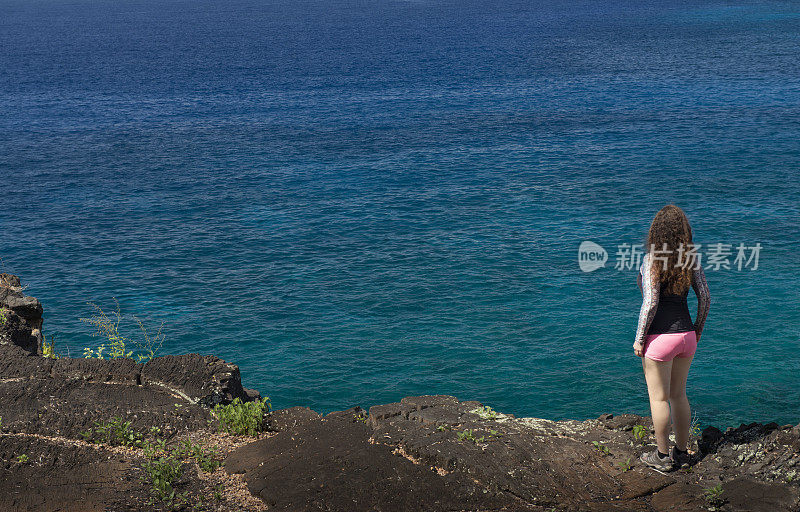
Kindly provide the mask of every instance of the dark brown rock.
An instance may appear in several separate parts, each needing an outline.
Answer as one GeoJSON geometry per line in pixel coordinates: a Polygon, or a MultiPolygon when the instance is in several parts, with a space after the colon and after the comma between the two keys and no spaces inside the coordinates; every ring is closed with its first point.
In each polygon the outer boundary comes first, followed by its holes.
{"type": "Polygon", "coordinates": [[[272,411],[267,415],[266,422],[268,430],[275,431],[291,430],[295,428],[299,425],[310,420],[319,419],[323,416],[309,408],[300,406],[297,406],[289,408],[272,411]]]}
{"type": "Polygon", "coordinates": [[[42,338],[41,330],[43,309],[39,301],[32,297],[23,294],[23,289],[17,276],[3,273],[0,277],[0,345],[15,345],[34,355],[39,349],[42,338]]]}
{"type": "Polygon", "coordinates": [[[740,477],[722,483],[723,495],[727,502],[726,509],[731,511],[752,512],[770,512],[784,510],[796,510],[797,502],[797,495],[787,485],[760,482],[750,478],[740,477]]]}

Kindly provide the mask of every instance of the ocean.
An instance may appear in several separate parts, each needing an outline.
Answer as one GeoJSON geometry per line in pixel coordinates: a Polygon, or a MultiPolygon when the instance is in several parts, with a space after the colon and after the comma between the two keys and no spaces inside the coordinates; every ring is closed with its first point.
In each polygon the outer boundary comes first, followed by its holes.
{"type": "Polygon", "coordinates": [[[800,1],[414,1],[0,0],[0,271],[16,273],[45,307],[45,333],[62,353],[76,356],[101,342],[87,322],[96,304],[109,314],[119,302],[124,332],[136,337],[135,314],[152,333],[164,322],[161,354],[210,353],[239,364],[245,385],[259,390],[278,409],[302,404],[322,413],[391,402],[413,394],[449,394],[519,416],[586,419],[608,412],[650,414],[641,361],[631,351],[641,299],[634,264],[625,265],[625,246],[643,243],[652,217],[664,204],[675,203],[686,211],[702,251],[732,252],[718,267],[706,269],[712,307],[689,375],[688,396],[699,425],[729,426],[751,421],[800,423],[800,181],[800,1]],[[584,240],[607,250],[606,266],[583,272],[577,250],[584,240]],[[750,261],[736,259],[740,243],[750,261]]]}

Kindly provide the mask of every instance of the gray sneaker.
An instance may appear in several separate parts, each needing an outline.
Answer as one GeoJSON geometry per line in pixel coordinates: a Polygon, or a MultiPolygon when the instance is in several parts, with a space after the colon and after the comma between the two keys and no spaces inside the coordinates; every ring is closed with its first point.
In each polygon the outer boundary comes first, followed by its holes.
{"type": "Polygon", "coordinates": [[[658,455],[657,449],[652,451],[643,453],[640,457],[641,461],[648,466],[657,470],[666,472],[672,470],[674,465],[672,457],[669,454],[666,458],[662,458],[658,455]]]}
{"type": "Polygon", "coordinates": [[[676,467],[680,468],[684,468],[689,467],[690,463],[690,456],[688,452],[680,453],[676,452],[676,447],[672,446],[670,453],[670,455],[675,464],[676,467]]]}

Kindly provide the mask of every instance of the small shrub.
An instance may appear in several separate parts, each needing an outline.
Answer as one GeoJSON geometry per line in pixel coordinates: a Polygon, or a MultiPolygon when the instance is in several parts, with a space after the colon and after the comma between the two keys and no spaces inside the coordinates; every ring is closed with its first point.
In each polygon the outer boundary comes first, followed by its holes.
{"type": "Polygon", "coordinates": [[[26,462],[30,459],[28,457],[26,454],[22,454],[18,456],[17,457],[17,462],[21,464],[25,463],[26,462]]]}
{"type": "Polygon", "coordinates": [[[263,423],[264,417],[270,410],[270,403],[268,398],[244,403],[237,397],[231,404],[225,405],[218,405],[214,407],[213,412],[216,417],[219,421],[219,427],[221,431],[239,435],[255,436],[259,433],[263,431],[263,423]]]}
{"type": "Polygon", "coordinates": [[[354,420],[360,422],[367,423],[368,419],[368,415],[362,414],[364,413],[360,413],[358,414],[354,414],[354,420]]]}
{"type": "Polygon", "coordinates": [[[172,455],[167,456],[160,456],[145,463],[143,467],[145,471],[143,480],[151,485],[151,489],[155,497],[171,506],[178,499],[185,496],[176,495],[174,488],[175,482],[182,476],[183,470],[182,462],[172,455]]]}
{"type": "Polygon", "coordinates": [[[0,308],[0,327],[4,326],[6,322],[6,311],[4,308],[0,308]]]}

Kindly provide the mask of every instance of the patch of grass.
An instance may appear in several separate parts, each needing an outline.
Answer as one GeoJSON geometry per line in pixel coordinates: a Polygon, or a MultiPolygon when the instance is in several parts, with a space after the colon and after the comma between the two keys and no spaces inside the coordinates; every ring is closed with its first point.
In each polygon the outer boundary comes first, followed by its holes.
{"type": "Polygon", "coordinates": [[[91,336],[99,336],[107,340],[107,343],[102,343],[95,349],[85,347],[83,353],[85,358],[113,359],[120,358],[135,358],[139,362],[144,362],[154,358],[164,342],[164,336],[162,332],[163,322],[155,335],[151,335],[140,319],[133,314],[132,318],[138,325],[140,333],[138,338],[130,338],[120,333],[120,323],[123,319],[118,302],[114,297],[116,308],[111,318],[102,308],[93,303],[89,303],[95,310],[95,314],[88,318],[78,318],[84,322],[89,323],[95,327],[95,331],[91,336]],[[136,348],[136,354],[131,348],[136,348]]]}
{"type": "Polygon", "coordinates": [[[721,483],[716,486],[704,489],[704,496],[707,504],[711,507],[709,510],[715,511],[727,501],[723,496],[724,491],[721,483]]]}
{"type": "Polygon", "coordinates": [[[482,418],[480,419],[491,420],[496,420],[498,416],[496,411],[494,411],[491,407],[487,406],[484,406],[473,409],[471,412],[476,414],[482,418]]]}
{"type": "Polygon", "coordinates": [[[248,436],[254,436],[263,431],[264,416],[270,411],[270,405],[269,398],[243,403],[238,397],[231,404],[225,405],[218,405],[213,408],[213,412],[219,423],[219,430],[237,435],[248,436]]]}
{"type": "Polygon", "coordinates": [[[610,455],[610,450],[599,442],[597,441],[592,441],[592,444],[595,450],[606,455],[610,455]]]}
{"type": "Polygon", "coordinates": [[[143,440],[143,436],[131,428],[131,421],[125,421],[120,417],[115,417],[107,422],[94,422],[95,427],[91,428],[87,431],[79,433],[89,442],[94,443],[102,442],[114,446],[142,447],[143,440]]]}

